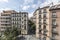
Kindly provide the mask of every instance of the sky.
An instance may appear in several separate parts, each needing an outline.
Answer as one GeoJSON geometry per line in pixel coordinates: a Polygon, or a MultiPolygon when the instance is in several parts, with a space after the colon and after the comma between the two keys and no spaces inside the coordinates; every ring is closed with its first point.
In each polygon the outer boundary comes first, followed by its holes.
{"type": "Polygon", "coordinates": [[[21,11],[28,12],[29,13],[29,17],[31,17],[32,16],[34,11],[39,7],[42,7],[47,5],[53,2],[55,4],[60,2],[60,0],[0,0],[0,11],[5,10],[12,10],[21,11]]]}

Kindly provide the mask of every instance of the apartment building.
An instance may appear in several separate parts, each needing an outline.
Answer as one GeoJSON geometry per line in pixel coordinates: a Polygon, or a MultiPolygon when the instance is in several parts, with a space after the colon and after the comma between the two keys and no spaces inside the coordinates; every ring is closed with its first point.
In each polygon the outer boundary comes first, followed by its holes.
{"type": "Polygon", "coordinates": [[[26,12],[22,12],[21,15],[21,34],[27,34],[28,32],[27,33],[28,29],[28,13],[26,12]]]}
{"type": "Polygon", "coordinates": [[[60,40],[60,4],[56,5],[55,5],[51,7],[50,6],[49,12],[50,10],[50,16],[51,14],[50,19],[50,23],[51,27],[50,25],[51,29],[51,33],[52,31],[51,36],[52,36],[52,40],[60,40]],[[51,24],[52,24],[52,25],[51,26],[51,24]]]}
{"type": "Polygon", "coordinates": [[[4,12],[0,13],[0,33],[4,34],[2,33],[5,31],[6,27],[11,27],[11,20],[10,22],[11,18],[11,15],[10,17],[11,13],[10,11],[2,11],[4,12]]]}
{"type": "Polygon", "coordinates": [[[49,21],[48,23],[49,19],[49,14],[47,13],[49,13],[48,9],[49,11],[49,6],[47,6],[43,8],[39,8],[33,13],[35,13],[36,21],[36,37],[42,39],[40,40],[44,39],[42,40],[48,39],[49,40],[49,38],[45,36],[50,36],[50,33],[47,31],[51,31],[49,29],[49,21]]]}
{"type": "Polygon", "coordinates": [[[3,33],[5,31],[6,27],[11,27],[9,28],[13,27],[11,28],[16,27],[17,27],[17,28],[20,32],[18,33],[23,34],[27,34],[28,30],[27,26],[28,28],[28,13],[26,12],[17,12],[13,10],[3,10],[5,11],[1,12],[0,19],[0,33],[3,33]]]}
{"type": "Polygon", "coordinates": [[[36,37],[40,39],[41,40],[60,40],[60,23],[59,25],[60,21],[60,14],[59,16],[60,12],[60,5],[55,5],[51,6],[44,6],[46,7],[36,9],[34,13],[35,18],[36,22],[35,25],[36,23],[36,37]]]}

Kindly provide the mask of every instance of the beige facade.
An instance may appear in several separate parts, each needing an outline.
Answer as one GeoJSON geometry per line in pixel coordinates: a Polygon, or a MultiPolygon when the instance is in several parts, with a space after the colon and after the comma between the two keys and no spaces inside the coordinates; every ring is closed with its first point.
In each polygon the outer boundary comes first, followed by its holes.
{"type": "Polygon", "coordinates": [[[59,5],[55,5],[50,8],[50,13],[51,13],[50,19],[51,18],[50,21],[53,21],[51,22],[52,26],[51,26],[51,32],[53,32],[51,33],[52,34],[52,38],[53,40],[60,40],[60,4],[59,5]],[[52,18],[51,17],[52,17],[52,18]]]}
{"type": "Polygon", "coordinates": [[[27,33],[28,29],[28,13],[26,12],[21,12],[21,34],[27,34],[28,32],[27,33]]]}
{"type": "Polygon", "coordinates": [[[48,6],[41,8],[36,9],[35,13],[34,11],[35,16],[36,24],[35,22],[36,26],[36,37],[41,39],[44,40],[60,40],[60,23],[59,25],[60,21],[60,14],[59,16],[60,12],[60,6],[59,8],[60,5],[52,5],[54,6],[49,7],[51,6],[48,6]]]}
{"type": "Polygon", "coordinates": [[[17,27],[20,32],[20,34],[27,34],[28,30],[27,32],[28,28],[27,29],[28,25],[28,13],[26,12],[19,12],[19,13],[13,10],[8,10],[1,12],[0,19],[0,33],[3,33],[5,31],[6,27],[13,27],[11,28],[16,27],[17,27]]]}
{"type": "Polygon", "coordinates": [[[36,37],[41,39],[45,39],[43,40],[48,39],[49,40],[49,38],[45,36],[50,36],[49,30],[50,32],[48,25],[49,27],[49,10],[48,12],[49,8],[47,7],[45,7],[43,8],[40,9],[40,8],[36,10],[36,37]]]}

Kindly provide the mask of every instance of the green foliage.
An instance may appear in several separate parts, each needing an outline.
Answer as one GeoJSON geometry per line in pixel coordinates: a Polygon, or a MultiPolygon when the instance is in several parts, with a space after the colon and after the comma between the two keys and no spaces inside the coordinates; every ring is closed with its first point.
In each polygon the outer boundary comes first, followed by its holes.
{"type": "Polygon", "coordinates": [[[28,23],[29,27],[30,34],[31,33],[35,33],[36,27],[36,25],[30,20],[28,21],[29,25],[28,23]]]}
{"type": "Polygon", "coordinates": [[[10,29],[7,27],[4,33],[4,35],[2,39],[3,40],[16,40],[16,38],[19,34],[17,28],[15,27],[12,28],[14,29],[10,29]]]}

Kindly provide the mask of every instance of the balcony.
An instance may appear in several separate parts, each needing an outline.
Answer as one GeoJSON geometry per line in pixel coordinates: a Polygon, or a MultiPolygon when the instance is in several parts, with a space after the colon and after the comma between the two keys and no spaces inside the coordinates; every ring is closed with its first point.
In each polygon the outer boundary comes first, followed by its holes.
{"type": "Polygon", "coordinates": [[[57,16],[56,15],[52,15],[52,18],[57,18],[57,16]]]}
{"type": "Polygon", "coordinates": [[[43,29],[44,32],[48,32],[48,30],[47,29],[43,29]]]}
{"type": "Polygon", "coordinates": [[[21,30],[24,30],[24,28],[21,28],[21,30]]]}
{"type": "Polygon", "coordinates": [[[39,30],[39,34],[42,34],[41,30],[39,30]]]}
{"type": "Polygon", "coordinates": [[[6,22],[8,23],[3,22],[3,23],[0,24],[7,24],[8,25],[12,23],[6,22]]]}
{"type": "Polygon", "coordinates": [[[42,28],[39,28],[39,30],[42,30],[42,28]]]}
{"type": "Polygon", "coordinates": [[[41,21],[40,23],[39,21],[39,25],[42,25],[41,21]]]}
{"type": "Polygon", "coordinates": [[[39,15],[39,18],[41,18],[41,15],[39,15]]]}
{"type": "Polygon", "coordinates": [[[53,28],[52,33],[58,35],[58,33],[56,29],[54,29],[53,28]]]}
{"type": "Polygon", "coordinates": [[[57,23],[56,25],[52,24],[52,28],[56,28],[57,27],[57,23]]]}
{"type": "Polygon", "coordinates": [[[1,19],[1,21],[12,21],[9,19],[1,19]]]}
{"type": "Polygon", "coordinates": [[[48,35],[44,32],[43,35],[46,36],[48,35]]]}
{"type": "Polygon", "coordinates": [[[58,25],[53,25],[52,28],[56,28],[57,26],[58,25]]]}
{"type": "Polygon", "coordinates": [[[43,9],[43,13],[47,13],[47,10],[45,9],[43,9]]]}
{"type": "Polygon", "coordinates": [[[46,15],[43,15],[43,18],[46,19],[47,19],[46,15]]]}
{"type": "Polygon", "coordinates": [[[54,37],[52,37],[51,40],[58,40],[54,37]]]}
{"type": "Polygon", "coordinates": [[[45,25],[47,25],[47,23],[45,22],[42,23],[45,25]]]}
{"type": "Polygon", "coordinates": [[[0,29],[1,31],[5,31],[5,29],[0,29]]]}

